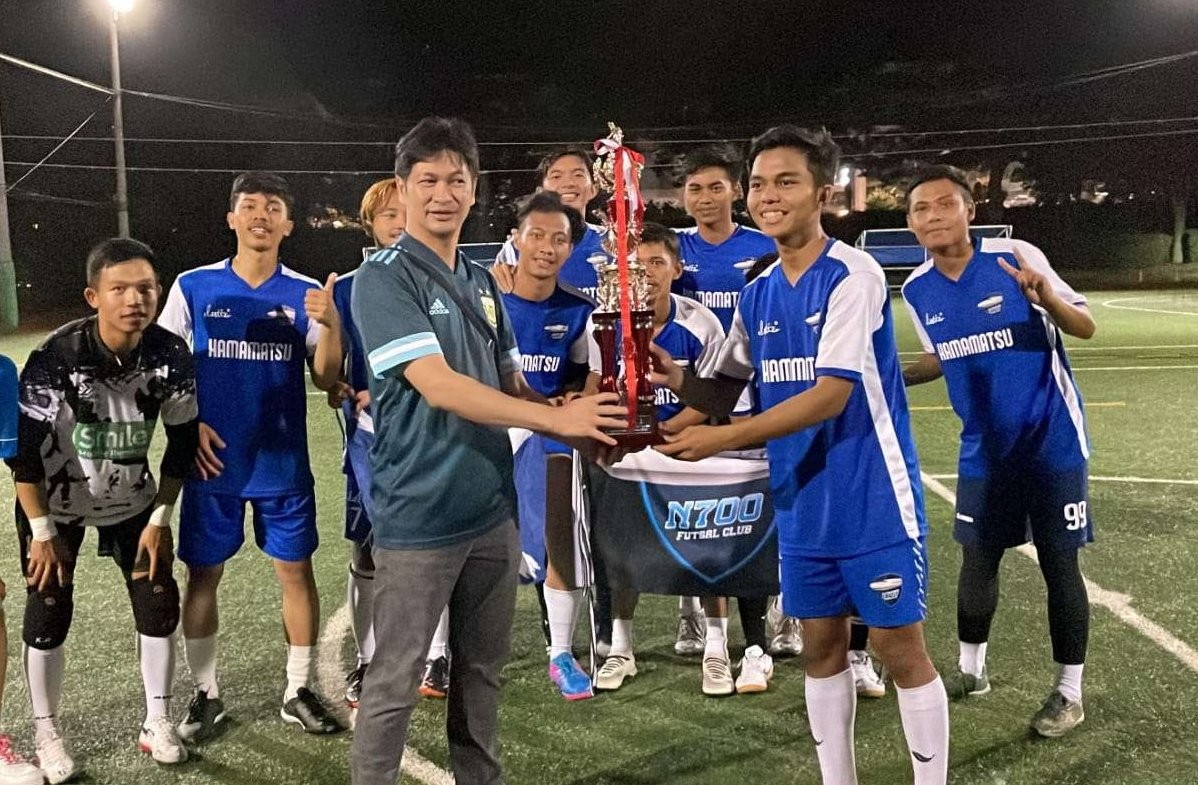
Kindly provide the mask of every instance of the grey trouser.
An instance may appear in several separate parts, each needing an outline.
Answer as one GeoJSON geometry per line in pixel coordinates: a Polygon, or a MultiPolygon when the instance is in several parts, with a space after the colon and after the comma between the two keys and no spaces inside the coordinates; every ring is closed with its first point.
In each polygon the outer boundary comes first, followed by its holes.
{"type": "Polygon", "coordinates": [[[418,689],[428,649],[443,608],[449,606],[450,689],[448,693],[447,730],[451,762],[457,785],[502,785],[497,726],[500,672],[508,655],[515,604],[520,547],[515,523],[508,521],[474,539],[444,548],[421,550],[374,549],[374,627],[377,650],[365,676],[351,754],[352,785],[395,785],[412,711],[419,699],[418,689]]]}

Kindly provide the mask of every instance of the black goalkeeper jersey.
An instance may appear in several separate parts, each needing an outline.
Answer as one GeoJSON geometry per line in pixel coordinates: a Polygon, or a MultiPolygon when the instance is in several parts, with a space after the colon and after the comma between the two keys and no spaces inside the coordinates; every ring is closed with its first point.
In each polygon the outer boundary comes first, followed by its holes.
{"type": "MultiPolygon", "coordinates": [[[[156,325],[147,327],[137,348],[126,357],[117,357],[100,339],[95,315],[68,323],[55,331],[30,355],[20,375],[20,413],[18,454],[8,461],[18,482],[43,483],[47,493],[51,520],[57,524],[103,526],[123,521],[145,510],[153,501],[158,491],[147,458],[156,422],[161,418],[167,428],[186,425],[193,427],[198,415],[192,354],[183,339],[156,325]]],[[[173,467],[164,459],[164,469],[173,476],[185,476],[194,453],[194,443],[191,454],[178,456],[173,467]]]]}

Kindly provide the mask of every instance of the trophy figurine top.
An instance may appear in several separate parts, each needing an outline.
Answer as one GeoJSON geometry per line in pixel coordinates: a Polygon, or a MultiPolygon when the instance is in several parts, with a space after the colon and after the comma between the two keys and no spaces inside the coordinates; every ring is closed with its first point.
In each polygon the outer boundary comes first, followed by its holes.
{"type": "Polygon", "coordinates": [[[640,193],[640,174],[644,167],[644,159],[641,154],[624,146],[622,129],[609,122],[609,136],[595,142],[594,179],[602,190],[611,194],[606,207],[602,245],[614,262],[600,266],[597,294],[598,307],[593,318],[603,366],[600,391],[619,393],[628,410],[627,429],[613,435],[627,445],[645,446],[658,440],[652,386],[649,380],[650,357],[648,347],[652,337],[652,316],[648,283],[644,267],[635,261],[634,256],[642,232],[645,206],[640,193]],[[617,322],[623,325],[616,346],[617,322]],[[619,359],[623,360],[622,379],[617,369],[619,359]]]}

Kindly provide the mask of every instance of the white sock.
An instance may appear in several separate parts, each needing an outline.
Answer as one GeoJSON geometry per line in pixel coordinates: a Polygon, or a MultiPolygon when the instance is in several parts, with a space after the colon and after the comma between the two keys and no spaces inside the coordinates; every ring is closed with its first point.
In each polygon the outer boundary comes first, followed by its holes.
{"type": "Polygon", "coordinates": [[[1057,690],[1067,699],[1072,702],[1081,702],[1082,696],[1082,680],[1084,664],[1060,665],[1060,673],[1057,686],[1057,690]]]}
{"type": "Polygon", "coordinates": [[[447,656],[449,637],[449,611],[447,605],[442,612],[437,626],[434,632],[427,655],[427,659],[432,660],[447,656]]]}
{"type": "Polygon", "coordinates": [[[633,619],[612,619],[612,636],[610,654],[614,655],[618,654],[631,657],[633,653],[633,619]]]}
{"type": "Polygon", "coordinates": [[[988,643],[973,644],[959,641],[959,668],[964,673],[975,676],[980,676],[985,667],[987,647],[988,643]]]}
{"type": "Polygon", "coordinates": [[[808,718],[814,740],[821,771],[823,785],[857,785],[854,743],[854,729],[857,695],[851,670],[847,669],[840,673],[826,678],[805,677],[805,695],[808,718]]]}
{"type": "Polygon", "coordinates": [[[690,596],[679,596],[679,614],[682,615],[696,616],[702,613],[702,607],[698,597],[690,596]]]}
{"type": "Polygon", "coordinates": [[[185,657],[195,685],[197,689],[205,691],[210,699],[219,697],[219,689],[216,676],[216,646],[217,638],[216,634],[201,638],[184,638],[185,657]]]}
{"type": "Polygon", "coordinates": [[[718,617],[706,616],[706,633],[705,656],[716,654],[723,656],[727,650],[727,617],[718,617]]]}
{"type": "Polygon", "coordinates": [[[61,645],[53,649],[43,650],[27,646],[23,647],[25,669],[37,735],[53,729],[61,695],[65,666],[65,648],[61,645]]]}
{"type": "Polygon", "coordinates": [[[351,610],[351,621],[357,652],[359,666],[369,664],[373,657],[375,646],[373,619],[373,597],[374,587],[373,578],[360,575],[351,567],[349,571],[347,597],[351,610]]]}
{"type": "Polygon", "coordinates": [[[307,686],[311,666],[313,646],[303,646],[289,645],[286,668],[287,686],[283,698],[284,703],[296,697],[299,689],[307,686]]]}
{"type": "Polygon", "coordinates": [[[572,644],[577,608],[584,590],[558,590],[545,585],[544,592],[550,636],[550,659],[572,651],[572,644]]]}
{"type": "Polygon", "coordinates": [[[947,779],[949,744],[949,716],[947,695],[941,678],[937,676],[933,681],[920,687],[906,689],[896,686],[897,698],[905,736],[912,756],[914,772],[914,785],[944,785],[947,779]]]}
{"type": "Polygon", "coordinates": [[[153,637],[139,634],[138,646],[140,666],[146,700],[146,723],[153,719],[164,716],[169,716],[176,655],[174,634],[166,637],[153,637]]]}

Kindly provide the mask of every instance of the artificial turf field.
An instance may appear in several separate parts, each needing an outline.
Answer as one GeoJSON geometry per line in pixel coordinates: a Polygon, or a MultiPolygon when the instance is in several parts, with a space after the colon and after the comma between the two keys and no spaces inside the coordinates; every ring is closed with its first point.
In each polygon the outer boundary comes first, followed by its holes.
{"type": "MultiPolygon", "coordinates": [[[[951,707],[951,782],[1002,785],[1198,782],[1198,653],[1198,532],[1198,291],[1094,293],[1090,302],[1100,330],[1091,342],[1069,341],[1075,374],[1086,400],[1093,446],[1091,512],[1099,541],[1082,555],[1093,607],[1083,726],[1066,738],[1047,742],[1029,737],[1026,723],[1052,687],[1053,677],[1040,575],[1032,561],[1012,551],[1003,563],[1001,604],[989,651],[993,693],[951,707]]],[[[819,783],[804,711],[801,661],[778,661],[769,693],[712,700],[700,694],[699,661],[673,655],[674,599],[645,597],[637,618],[638,675],[619,692],[568,705],[550,687],[534,595],[522,589],[500,713],[507,782],[543,785],[819,783]]],[[[278,594],[268,559],[247,547],[229,564],[222,590],[220,680],[231,719],[226,734],[196,750],[191,762],[175,768],[158,767],[135,749],[144,703],[135,657],[133,622],[118,570],[90,553],[78,565],[75,621],[68,647],[68,671],[61,711],[63,730],[84,772],[79,781],[101,783],[222,783],[259,785],[348,782],[349,733],[327,739],[306,736],[277,718],[285,667],[278,594]]],[[[339,432],[322,396],[310,399],[310,439],[323,543],[315,558],[324,627],[319,689],[337,698],[353,652],[344,605],[347,546],[341,535],[342,476],[339,470],[339,432]]],[[[955,666],[955,584],[959,557],[951,536],[952,506],[925,485],[929,523],[930,605],[927,633],[932,656],[943,673],[955,666]]],[[[858,704],[857,759],[861,783],[909,783],[910,771],[892,689],[885,698],[858,704]]],[[[922,468],[951,495],[959,424],[948,407],[942,381],[909,391],[922,468]]],[[[32,753],[28,703],[18,662],[22,605],[15,536],[0,551],[0,573],[8,582],[9,665],[3,724],[21,750],[32,753]]],[[[403,783],[448,783],[443,703],[425,701],[414,715],[409,743],[427,764],[403,783]]],[[[26,334],[0,339],[0,350],[21,363],[40,335],[26,334]]],[[[902,350],[919,349],[904,311],[895,307],[902,350]]],[[[181,649],[175,713],[182,715],[190,689],[181,649]]],[[[739,657],[740,631],[734,618],[730,626],[733,659],[739,657]]],[[[11,509],[12,488],[0,486],[0,507],[11,509]]]]}

